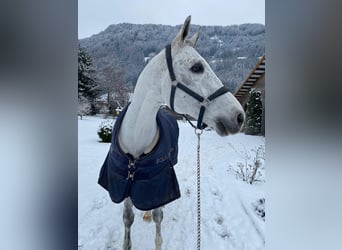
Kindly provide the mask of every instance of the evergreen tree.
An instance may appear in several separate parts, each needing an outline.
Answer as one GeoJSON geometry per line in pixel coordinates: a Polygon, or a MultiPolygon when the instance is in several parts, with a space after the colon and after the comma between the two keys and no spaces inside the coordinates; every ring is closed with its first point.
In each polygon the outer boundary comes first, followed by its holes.
{"type": "Polygon", "coordinates": [[[80,46],[79,45],[78,56],[78,100],[84,102],[84,100],[87,100],[91,105],[91,110],[94,115],[95,110],[94,101],[97,96],[99,92],[99,89],[97,84],[93,76],[94,71],[92,65],[92,60],[90,56],[86,50],[80,46]]]}
{"type": "Polygon", "coordinates": [[[262,115],[262,111],[261,92],[258,90],[255,89],[251,90],[249,98],[247,102],[246,120],[245,127],[245,132],[246,134],[257,135],[261,133],[262,115]]]}

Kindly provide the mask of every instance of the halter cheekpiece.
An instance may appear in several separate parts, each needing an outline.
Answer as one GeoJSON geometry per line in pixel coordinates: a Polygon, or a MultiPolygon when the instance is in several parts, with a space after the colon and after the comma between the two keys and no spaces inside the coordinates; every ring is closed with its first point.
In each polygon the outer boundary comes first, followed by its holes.
{"type": "Polygon", "coordinates": [[[229,90],[227,87],[223,86],[207,97],[204,97],[198,94],[183,84],[177,81],[174,73],[172,59],[171,50],[171,46],[170,44],[165,47],[165,53],[169,74],[172,82],[170,98],[170,104],[172,111],[176,112],[177,113],[174,108],[174,101],[176,89],[178,88],[182,90],[195,99],[201,103],[201,106],[197,121],[197,129],[203,129],[207,126],[203,123],[203,118],[206,108],[211,104],[212,100],[213,100],[222,95],[228,92],[229,90]]]}

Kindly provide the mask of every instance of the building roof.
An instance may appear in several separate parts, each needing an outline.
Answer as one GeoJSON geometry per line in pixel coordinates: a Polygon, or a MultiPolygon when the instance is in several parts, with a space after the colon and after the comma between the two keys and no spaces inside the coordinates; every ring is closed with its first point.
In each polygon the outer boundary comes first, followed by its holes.
{"type": "Polygon", "coordinates": [[[265,64],[266,58],[265,60],[265,55],[263,55],[254,68],[240,86],[235,93],[234,95],[241,103],[242,98],[247,94],[249,93],[252,88],[253,88],[260,78],[264,76],[265,72],[265,64]]]}

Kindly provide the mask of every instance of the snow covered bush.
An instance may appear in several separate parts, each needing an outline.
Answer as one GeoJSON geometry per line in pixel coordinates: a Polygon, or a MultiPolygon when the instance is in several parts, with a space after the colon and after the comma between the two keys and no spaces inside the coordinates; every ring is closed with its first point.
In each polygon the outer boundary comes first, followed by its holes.
{"type": "Polygon", "coordinates": [[[102,141],[103,142],[111,142],[113,126],[113,121],[111,120],[106,120],[101,123],[97,132],[98,135],[102,141]]]}
{"type": "Polygon", "coordinates": [[[256,182],[264,182],[264,170],[265,150],[265,146],[263,145],[259,145],[259,146],[251,150],[254,154],[255,155],[253,159],[251,154],[247,152],[246,148],[244,148],[244,151],[237,152],[235,148],[234,149],[243,159],[244,157],[244,163],[240,162],[237,163],[237,168],[230,166],[230,170],[236,175],[236,178],[240,179],[245,182],[249,184],[252,184],[256,182]]]}

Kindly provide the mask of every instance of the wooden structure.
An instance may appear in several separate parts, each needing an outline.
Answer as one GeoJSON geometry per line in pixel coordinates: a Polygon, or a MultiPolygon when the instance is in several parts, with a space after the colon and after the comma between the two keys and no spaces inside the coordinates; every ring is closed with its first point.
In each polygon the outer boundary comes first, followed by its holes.
{"type": "Polygon", "coordinates": [[[262,103],[262,124],[261,131],[264,136],[265,134],[265,63],[266,59],[264,54],[254,68],[249,74],[237,90],[234,95],[240,102],[246,112],[247,106],[247,101],[249,96],[249,92],[253,89],[258,89],[261,91],[262,97],[261,99],[262,103]]]}

